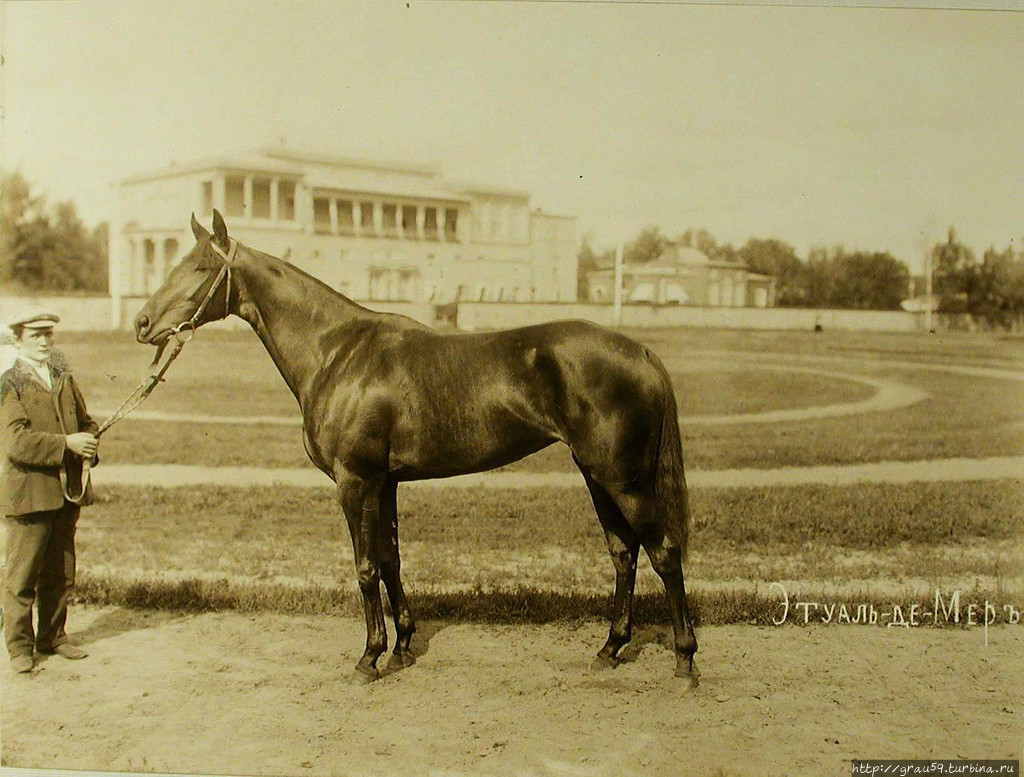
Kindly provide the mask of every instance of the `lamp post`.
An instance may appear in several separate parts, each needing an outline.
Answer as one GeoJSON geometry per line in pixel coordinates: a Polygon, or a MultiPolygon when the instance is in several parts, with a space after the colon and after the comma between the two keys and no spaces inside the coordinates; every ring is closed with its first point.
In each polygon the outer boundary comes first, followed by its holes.
{"type": "Polygon", "coordinates": [[[932,296],[933,290],[933,264],[930,250],[926,255],[925,260],[925,282],[926,286],[925,293],[925,317],[926,329],[929,333],[934,332],[933,323],[933,300],[932,296]]]}
{"type": "Polygon", "coordinates": [[[613,320],[616,327],[621,326],[622,316],[622,290],[623,268],[623,249],[621,244],[616,248],[614,274],[613,305],[613,320]]]}

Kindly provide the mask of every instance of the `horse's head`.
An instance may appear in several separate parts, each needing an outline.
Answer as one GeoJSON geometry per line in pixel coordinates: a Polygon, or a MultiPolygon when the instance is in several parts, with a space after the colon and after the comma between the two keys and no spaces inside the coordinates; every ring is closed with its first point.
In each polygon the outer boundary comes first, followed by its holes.
{"type": "Polygon", "coordinates": [[[190,224],[196,239],[196,245],[174,268],[160,288],[150,297],[136,317],[134,323],[138,342],[163,346],[170,336],[184,330],[194,329],[208,322],[224,318],[228,315],[231,290],[229,268],[233,258],[234,242],[228,236],[227,227],[220,213],[214,209],[212,234],[200,225],[193,214],[190,224]]]}

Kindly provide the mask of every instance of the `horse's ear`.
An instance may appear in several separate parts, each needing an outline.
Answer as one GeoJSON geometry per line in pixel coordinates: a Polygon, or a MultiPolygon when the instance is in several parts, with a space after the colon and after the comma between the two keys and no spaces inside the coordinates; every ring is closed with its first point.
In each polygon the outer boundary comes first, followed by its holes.
{"type": "Polygon", "coordinates": [[[230,248],[227,227],[222,216],[218,210],[213,209],[213,224],[214,236],[218,244],[226,251],[230,248]]]}
{"type": "Polygon", "coordinates": [[[193,212],[191,219],[191,227],[197,242],[204,238],[209,237],[210,233],[199,223],[193,212]]]}

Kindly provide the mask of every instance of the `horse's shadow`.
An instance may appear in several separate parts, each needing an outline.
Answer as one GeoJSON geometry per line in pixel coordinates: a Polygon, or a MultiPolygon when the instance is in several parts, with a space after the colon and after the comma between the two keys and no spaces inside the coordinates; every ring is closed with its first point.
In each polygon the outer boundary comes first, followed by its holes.
{"type": "Polygon", "coordinates": [[[633,637],[629,643],[617,654],[621,663],[630,663],[636,660],[647,646],[653,645],[670,650],[674,650],[674,639],[671,628],[662,626],[643,626],[635,630],[633,637]]]}
{"type": "MultiPolygon", "coordinates": [[[[415,632],[410,645],[410,651],[414,659],[418,661],[429,652],[431,639],[450,625],[442,620],[417,621],[415,632]]],[[[389,660],[386,664],[382,659],[381,677],[389,676],[403,670],[407,667],[393,664],[389,660]]]]}

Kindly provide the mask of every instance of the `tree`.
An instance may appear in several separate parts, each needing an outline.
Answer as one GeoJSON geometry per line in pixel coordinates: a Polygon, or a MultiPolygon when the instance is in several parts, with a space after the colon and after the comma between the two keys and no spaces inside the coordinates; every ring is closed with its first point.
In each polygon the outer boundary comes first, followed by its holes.
{"type": "MultiPolygon", "coordinates": [[[[832,292],[836,282],[835,265],[826,247],[815,247],[809,251],[806,267],[804,272],[803,289],[804,304],[808,307],[827,307],[831,306],[832,292]]],[[[842,247],[835,249],[837,253],[842,252],[842,247]]]]}
{"type": "Polygon", "coordinates": [[[967,307],[972,314],[981,318],[990,326],[1008,329],[1019,326],[1024,318],[1024,253],[1018,257],[1010,247],[1000,252],[991,247],[984,252],[981,264],[971,266],[969,271],[973,277],[967,285],[966,297],[967,307]]]}
{"type": "Polygon", "coordinates": [[[793,247],[779,240],[751,238],[737,253],[737,258],[753,272],[771,276],[776,279],[776,304],[783,306],[798,306],[805,303],[806,291],[803,287],[805,282],[805,266],[797,256],[793,247]]]}
{"type": "Polygon", "coordinates": [[[907,293],[909,277],[909,270],[905,264],[897,260],[887,252],[858,252],[841,256],[837,270],[837,283],[834,292],[833,304],[838,307],[858,309],[887,310],[898,310],[907,293]]]}
{"type": "Polygon", "coordinates": [[[20,250],[25,239],[23,232],[28,226],[37,222],[42,211],[42,201],[31,196],[29,184],[18,171],[4,175],[0,181],[0,282],[8,284],[14,281],[27,270],[31,272],[31,258],[26,268],[24,261],[19,263],[20,250]]]}
{"type": "Polygon", "coordinates": [[[954,227],[949,227],[946,242],[934,246],[931,254],[933,273],[933,292],[938,298],[940,311],[952,313],[968,312],[968,296],[974,277],[973,267],[975,260],[971,250],[959,242],[954,227]]]}
{"type": "Polygon", "coordinates": [[[614,262],[614,251],[606,251],[599,255],[593,248],[591,244],[592,237],[588,234],[583,236],[581,245],[578,255],[577,286],[578,300],[588,300],[590,295],[589,281],[587,277],[587,273],[614,262]]]}
{"type": "Polygon", "coordinates": [[[0,282],[19,285],[30,290],[76,290],[105,291],[107,287],[107,226],[102,224],[90,233],[78,217],[73,202],[58,203],[48,214],[43,196],[33,196],[28,183],[19,171],[3,176],[0,186],[0,282]]]}
{"type": "Polygon", "coordinates": [[[847,252],[841,245],[830,250],[816,247],[809,253],[803,286],[804,304],[813,307],[889,310],[899,309],[900,302],[905,298],[909,279],[909,270],[904,263],[894,258],[887,252],[847,252]]]}
{"type": "Polygon", "coordinates": [[[623,252],[623,262],[629,264],[641,264],[656,260],[663,254],[670,241],[661,234],[658,227],[649,227],[642,230],[634,241],[625,245],[623,252]]]}

